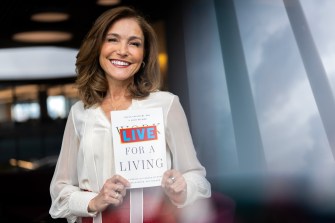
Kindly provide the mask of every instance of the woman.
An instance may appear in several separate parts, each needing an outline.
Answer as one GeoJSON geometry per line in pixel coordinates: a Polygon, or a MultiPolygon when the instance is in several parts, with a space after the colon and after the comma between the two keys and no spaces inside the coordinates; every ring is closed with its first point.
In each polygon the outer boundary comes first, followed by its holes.
{"type": "Polygon", "coordinates": [[[189,130],[185,115],[177,96],[167,92],[158,91],[160,79],[156,36],[151,26],[134,9],[127,7],[119,7],[107,11],[98,18],[84,40],[77,56],[76,68],[77,76],[76,82],[81,100],[72,106],[66,126],[61,150],[50,188],[52,203],[49,214],[54,218],[67,218],[68,222],[103,222],[109,218],[108,222],[127,222],[136,215],[130,216],[129,203],[129,194],[133,189],[127,189],[130,185],[126,179],[119,175],[115,174],[113,159],[113,149],[111,135],[111,123],[113,119],[110,111],[117,110],[136,109],[162,107],[164,115],[167,151],[168,170],[164,174],[162,178],[162,187],[148,189],[149,193],[145,193],[143,204],[150,203],[151,207],[150,211],[144,211],[144,222],[154,222],[177,221],[177,219],[167,219],[165,213],[172,210],[171,206],[180,208],[188,205],[201,198],[206,198],[210,196],[210,185],[205,176],[205,169],[198,161],[189,130]],[[163,193],[167,196],[168,203],[163,198],[161,202],[149,202],[153,197],[161,199],[163,193]],[[154,203],[161,208],[152,209],[154,203]]]}

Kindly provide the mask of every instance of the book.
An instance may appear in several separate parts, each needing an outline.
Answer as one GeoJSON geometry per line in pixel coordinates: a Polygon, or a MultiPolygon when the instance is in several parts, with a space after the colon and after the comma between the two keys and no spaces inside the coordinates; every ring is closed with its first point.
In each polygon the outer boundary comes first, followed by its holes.
{"type": "Polygon", "coordinates": [[[111,111],[112,125],[112,133],[114,152],[114,157],[116,173],[127,179],[131,184],[130,188],[143,188],[147,187],[160,186],[163,174],[167,170],[165,132],[164,125],[163,112],[162,108],[151,108],[147,109],[111,111]]]}

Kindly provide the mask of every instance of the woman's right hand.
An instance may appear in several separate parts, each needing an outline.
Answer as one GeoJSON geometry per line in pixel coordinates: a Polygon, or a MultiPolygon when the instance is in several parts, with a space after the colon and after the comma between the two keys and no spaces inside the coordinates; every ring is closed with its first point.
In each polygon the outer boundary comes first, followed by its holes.
{"type": "Polygon", "coordinates": [[[104,184],[98,195],[89,202],[88,211],[91,212],[97,212],[95,211],[101,212],[105,210],[111,203],[115,206],[119,206],[122,202],[123,198],[126,194],[126,188],[130,186],[130,184],[126,179],[119,175],[114,175],[113,177],[108,179],[104,184]]]}

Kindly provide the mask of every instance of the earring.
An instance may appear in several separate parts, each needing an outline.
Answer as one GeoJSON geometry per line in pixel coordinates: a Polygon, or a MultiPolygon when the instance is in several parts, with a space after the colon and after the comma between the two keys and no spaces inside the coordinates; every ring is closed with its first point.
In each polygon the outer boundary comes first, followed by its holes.
{"type": "Polygon", "coordinates": [[[142,68],[146,67],[145,66],[145,62],[143,60],[142,62],[142,68]]]}

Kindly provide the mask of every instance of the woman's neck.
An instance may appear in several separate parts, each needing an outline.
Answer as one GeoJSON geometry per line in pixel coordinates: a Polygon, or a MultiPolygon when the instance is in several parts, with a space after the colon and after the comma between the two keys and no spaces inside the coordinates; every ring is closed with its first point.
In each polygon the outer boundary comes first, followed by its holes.
{"type": "Polygon", "coordinates": [[[120,89],[110,89],[108,90],[105,98],[105,102],[111,109],[112,110],[121,110],[127,108],[129,105],[129,101],[130,103],[131,99],[129,92],[128,93],[127,89],[121,88],[123,89],[118,88],[120,89]]]}

